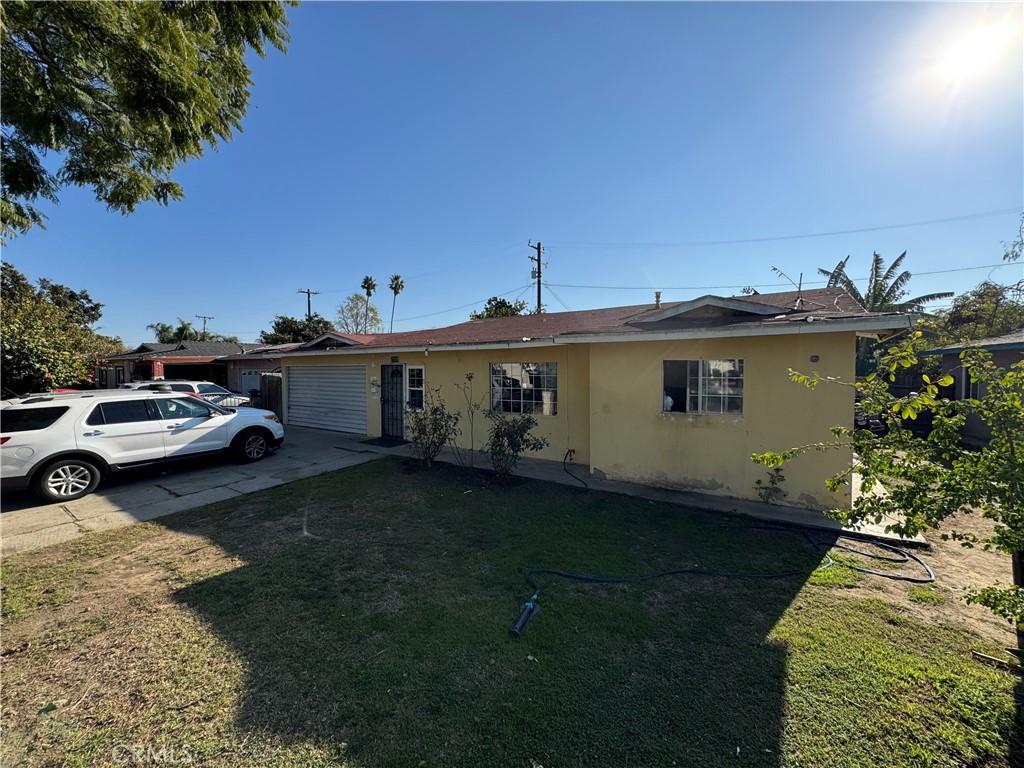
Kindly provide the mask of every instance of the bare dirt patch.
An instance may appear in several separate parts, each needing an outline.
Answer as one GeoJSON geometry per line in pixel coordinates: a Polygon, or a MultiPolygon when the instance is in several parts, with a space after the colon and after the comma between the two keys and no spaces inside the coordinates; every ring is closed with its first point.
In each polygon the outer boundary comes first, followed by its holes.
{"type": "MultiPolygon", "coordinates": [[[[970,592],[986,585],[1012,583],[1012,570],[1009,555],[995,551],[987,551],[979,546],[968,548],[955,541],[942,539],[942,535],[952,530],[976,535],[980,538],[990,534],[992,522],[976,514],[963,514],[949,520],[941,529],[926,533],[929,549],[914,550],[935,570],[934,592],[936,599],[925,602],[915,599],[915,584],[872,576],[867,576],[849,590],[852,596],[880,597],[929,622],[966,628],[986,639],[1003,646],[1015,645],[1015,636],[1011,625],[981,606],[967,604],[964,598],[970,592]]],[[[903,570],[915,567],[909,564],[903,570]]]]}

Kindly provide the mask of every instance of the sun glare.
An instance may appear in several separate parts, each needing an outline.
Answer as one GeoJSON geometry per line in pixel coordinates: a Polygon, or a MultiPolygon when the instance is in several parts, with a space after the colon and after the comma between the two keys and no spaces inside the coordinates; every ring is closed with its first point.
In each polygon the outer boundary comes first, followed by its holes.
{"type": "Polygon", "coordinates": [[[999,23],[989,22],[953,32],[948,39],[939,43],[931,73],[936,83],[941,87],[957,90],[970,83],[982,81],[993,73],[1014,47],[1015,38],[1019,33],[1017,25],[1007,18],[999,23]]]}

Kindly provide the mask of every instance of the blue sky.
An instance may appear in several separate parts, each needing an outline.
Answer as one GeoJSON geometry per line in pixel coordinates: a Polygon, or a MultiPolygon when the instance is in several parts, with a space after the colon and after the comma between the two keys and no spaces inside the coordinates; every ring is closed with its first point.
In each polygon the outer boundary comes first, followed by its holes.
{"type": "MultiPolygon", "coordinates": [[[[147,337],[146,323],[214,314],[211,329],[252,341],[276,313],[303,314],[306,305],[298,288],[320,289],[313,306],[328,317],[368,272],[383,286],[394,271],[404,275],[408,289],[398,299],[395,330],[458,323],[470,310],[455,307],[520,289],[530,282],[527,239],[546,242],[546,279],[558,285],[642,286],[643,291],[558,287],[544,297],[550,311],[651,301],[656,287],[671,301],[709,292],[685,286],[775,284],[774,264],[794,278],[852,254],[852,274],[864,276],[873,249],[891,258],[906,248],[911,271],[922,272],[998,263],[1023,203],[1021,6],[924,4],[333,4],[309,2],[291,11],[291,50],[253,61],[254,94],[243,134],[176,172],[187,197],[168,207],[148,204],[129,217],[107,212],[87,190],[65,189],[60,206],[47,206],[48,227],[11,242],[3,256],[33,279],[42,275],[88,291],[107,306],[100,327],[134,345],[147,337]],[[984,71],[935,75],[966,33],[980,24],[1009,31],[1009,41],[984,71]],[[991,212],[1003,213],[938,224],[813,238],[719,245],[694,244],[892,225],[991,212]]],[[[966,290],[990,274],[977,270],[914,277],[913,291],[966,290]]],[[[990,273],[1002,281],[1021,278],[1019,264],[990,273]]],[[[391,295],[384,290],[377,297],[386,321],[391,295]]]]}

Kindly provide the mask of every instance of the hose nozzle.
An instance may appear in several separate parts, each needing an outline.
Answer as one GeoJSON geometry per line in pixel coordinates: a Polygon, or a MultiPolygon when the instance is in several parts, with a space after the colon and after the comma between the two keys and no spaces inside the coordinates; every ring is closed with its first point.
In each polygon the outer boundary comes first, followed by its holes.
{"type": "Polygon", "coordinates": [[[540,609],[540,605],[535,594],[525,603],[524,603],[516,620],[510,629],[510,635],[514,638],[519,638],[525,631],[526,627],[530,620],[540,609]]]}

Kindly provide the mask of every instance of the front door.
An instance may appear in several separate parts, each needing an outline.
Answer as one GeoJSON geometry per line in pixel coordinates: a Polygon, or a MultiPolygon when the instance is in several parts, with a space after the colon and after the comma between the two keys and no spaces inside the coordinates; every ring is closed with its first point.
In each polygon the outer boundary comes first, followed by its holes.
{"type": "Polygon", "coordinates": [[[403,427],[404,423],[404,370],[402,365],[382,365],[382,395],[381,399],[382,415],[382,436],[400,439],[404,437],[403,427]]]}

